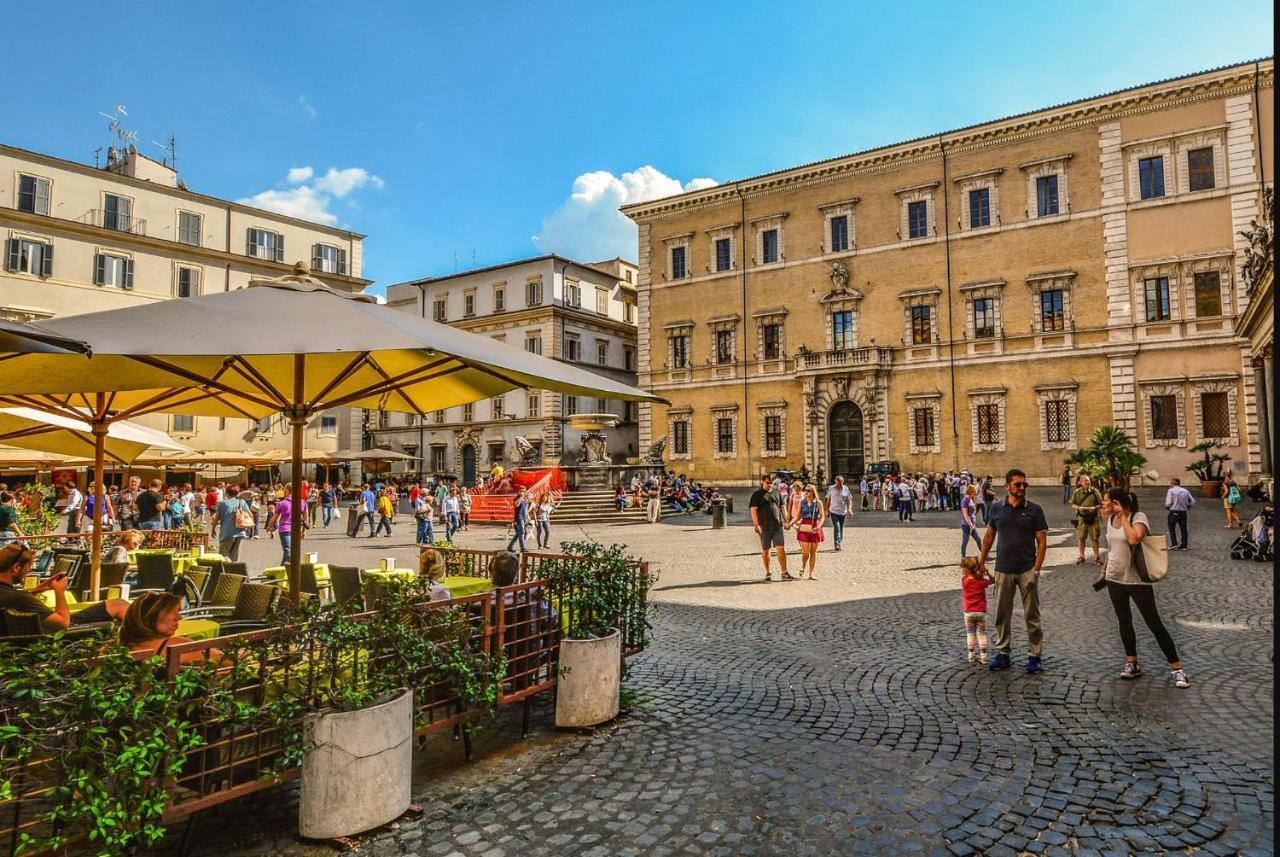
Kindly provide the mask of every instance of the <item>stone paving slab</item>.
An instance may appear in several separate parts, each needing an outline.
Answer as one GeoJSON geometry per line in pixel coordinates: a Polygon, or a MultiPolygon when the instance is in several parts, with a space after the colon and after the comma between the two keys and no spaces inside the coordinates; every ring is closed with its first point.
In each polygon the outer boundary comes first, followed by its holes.
{"type": "MultiPolygon", "coordinates": [[[[415,794],[425,814],[362,838],[361,854],[481,855],[1136,854],[1154,853],[1263,854],[1273,853],[1273,589],[1270,565],[1229,561],[1219,508],[1203,502],[1192,514],[1193,551],[1180,555],[1157,597],[1194,682],[1189,690],[1174,689],[1145,627],[1137,635],[1147,675],[1132,683],[1117,679],[1123,656],[1108,600],[1088,587],[1096,568],[1076,566],[1068,532],[1055,532],[1054,567],[1042,580],[1046,672],[992,672],[966,663],[955,562],[959,543],[948,516],[920,516],[913,526],[859,515],[855,550],[822,554],[826,581],[754,584],[759,561],[744,527],[715,532],[678,522],[585,530],[603,541],[625,541],[660,568],[652,648],[630,661],[630,709],[613,724],[583,733],[556,733],[548,698],[536,703],[532,738],[520,742],[517,712],[503,712],[483,730],[470,766],[447,736],[432,738],[418,755],[415,794]]],[[[297,841],[293,790],[288,786],[212,810],[197,820],[190,854],[332,854],[330,845],[297,841]]],[[[376,549],[319,536],[322,554],[376,549]]],[[[459,542],[492,546],[502,534],[475,527],[459,542]]],[[[1053,528],[1065,525],[1064,511],[1041,492],[1053,528]]],[[[1024,641],[1015,613],[1015,656],[1024,641]]]]}

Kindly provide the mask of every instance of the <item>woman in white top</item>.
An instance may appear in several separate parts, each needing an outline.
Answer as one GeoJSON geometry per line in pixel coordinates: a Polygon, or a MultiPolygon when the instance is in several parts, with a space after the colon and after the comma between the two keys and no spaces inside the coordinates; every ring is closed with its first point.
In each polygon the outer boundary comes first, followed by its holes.
{"type": "Polygon", "coordinates": [[[538,548],[549,549],[550,545],[550,537],[549,518],[556,505],[552,496],[551,492],[546,492],[542,496],[536,508],[536,535],[538,548]]]}
{"type": "Polygon", "coordinates": [[[1103,577],[1119,623],[1120,633],[1127,659],[1121,675],[1122,679],[1135,679],[1141,675],[1136,649],[1136,638],[1130,604],[1131,600],[1135,603],[1169,663],[1173,680],[1177,688],[1189,687],[1189,680],[1182,666],[1174,643],[1158,612],[1152,583],[1143,582],[1133,561],[1133,552],[1149,533],[1149,522],[1145,514],[1138,511],[1136,497],[1125,489],[1117,487],[1108,490],[1102,508],[1107,524],[1106,535],[1108,554],[1103,577]]]}

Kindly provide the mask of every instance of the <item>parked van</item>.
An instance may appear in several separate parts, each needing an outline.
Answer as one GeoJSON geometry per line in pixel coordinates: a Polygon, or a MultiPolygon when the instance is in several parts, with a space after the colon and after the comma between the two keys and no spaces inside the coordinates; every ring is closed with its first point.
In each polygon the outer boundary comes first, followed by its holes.
{"type": "Polygon", "coordinates": [[[866,476],[876,476],[882,478],[886,476],[897,476],[901,474],[899,462],[896,460],[887,460],[885,461],[873,462],[866,466],[866,476]]]}

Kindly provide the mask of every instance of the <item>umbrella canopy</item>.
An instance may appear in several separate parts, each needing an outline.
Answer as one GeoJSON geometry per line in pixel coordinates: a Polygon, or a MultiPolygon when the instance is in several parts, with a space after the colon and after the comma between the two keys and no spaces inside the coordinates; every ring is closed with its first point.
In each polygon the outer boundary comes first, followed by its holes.
{"type": "Polygon", "coordinates": [[[391,450],[374,448],[369,450],[353,451],[344,454],[344,460],[377,461],[412,460],[416,460],[414,456],[391,450]]]}
{"type": "Polygon", "coordinates": [[[78,462],[72,458],[56,454],[9,447],[0,447],[0,468],[17,468],[75,466],[78,462]]]}
{"type": "MultiPolygon", "coordinates": [[[[92,458],[95,454],[95,443],[92,424],[57,414],[47,414],[31,408],[0,408],[0,442],[17,447],[71,457],[92,458]]],[[[115,421],[109,425],[105,437],[104,454],[118,463],[130,464],[150,448],[177,450],[189,450],[185,446],[174,441],[165,433],[126,421],[115,421]]]]}
{"type": "Polygon", "coordinates": [[[35,324],[16,322],[0,319],[0,353],[28,353],[35,352],[58,353],[88,353],[89,349],[84,342],[54,333],[35,324]]]}

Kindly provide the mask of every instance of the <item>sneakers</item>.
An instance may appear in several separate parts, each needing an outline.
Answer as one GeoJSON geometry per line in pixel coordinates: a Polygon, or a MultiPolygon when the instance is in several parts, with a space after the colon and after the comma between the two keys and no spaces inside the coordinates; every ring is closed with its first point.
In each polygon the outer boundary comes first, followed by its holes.
{"type": "Polygon", "coordinates": [[[764,577],[763,582],[772,582],[773,578],[771,572],[766,572],[764,577]]]}
{"type": "Polygon", "coordinates": [[[989,665],[989,658],[987,652],[982,652],[979,658],[980,663],[984,665],[989,665]]]}
{"type": "Polygon", "coordinates": [[[1042,671],[1041,658],[1034,656],[1028,656],[1025,668],[1025,671],[1029,674],[1034,674],[1042,671]]]}
{"type": "Polygon", "coordinates": [[[1136,661],[1126,661],[1120,677],[1127,680],[1135,679],[1142,674],[1141,668],[1136,661]]]}
{"type": "Polygon", "coordinates": [[[977,653],[973,651],[968,651],[967,656],[968,663],[972,664],[977,661],[977,653]]]}
{"type": "Polygon", "coordinates": [[[1184,670],[1180,669],[1170,671],[1173,679],[1175,686],[1182,689],[1189,687],[1190,682],[1184,670]]]}
{"type": "Polygon", "coordinates": [[[1001,653],[997,653],[990,661],[989,670],[994,671],[1008,669],[1011,665],[1008,655],[1001,653]]]}

